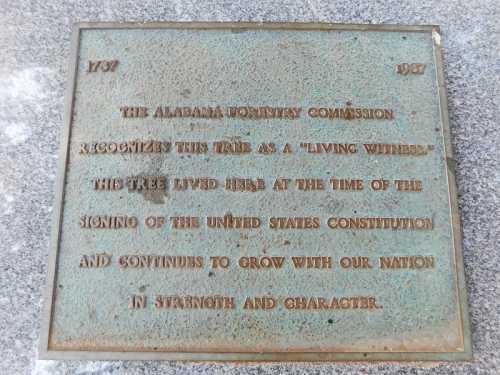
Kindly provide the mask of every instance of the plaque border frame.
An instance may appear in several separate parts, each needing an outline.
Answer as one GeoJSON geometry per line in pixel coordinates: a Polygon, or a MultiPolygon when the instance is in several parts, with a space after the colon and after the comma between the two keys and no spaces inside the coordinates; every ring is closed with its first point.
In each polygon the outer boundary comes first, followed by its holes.
{"type": "Polygon", "coordinates": [[[54,197],[54,204],[46,281],[46,285],[43,294],[42,320],[38,352],[38,359],[80,360],[177,360],[181,361],[282,362],[300,361],[307,362],[334,361],[469,361],[473,359],[471,339],[471,330],[468,309],[462,246],[462,231],[458,207],[457,190],[447,102],[440,28],[436,25],[359,24],[272,22],[89,22],[77,22],[73,26],[66,85],[64,118],[60,144],[58,175],[54,197]],[[457,293],[463,345],[464,351],[450,352],[270,352],[263,353],[249,352],[198,352],[150,351],[97,351],[53,350],[49,347],[58,259],[67,166],[71,133],[71,129],[78,64],[81,31],[90,29],[147,29],[246,30],[288,30],[319,31],[323,30],[344,31],[413,32],[431,33],[433,41],[433,52],[436,68],[436,78],[442,126],[442,140],[445,152],[450,206],[451,224],[453,235],[455,272],[457,280],[457,293]]]}

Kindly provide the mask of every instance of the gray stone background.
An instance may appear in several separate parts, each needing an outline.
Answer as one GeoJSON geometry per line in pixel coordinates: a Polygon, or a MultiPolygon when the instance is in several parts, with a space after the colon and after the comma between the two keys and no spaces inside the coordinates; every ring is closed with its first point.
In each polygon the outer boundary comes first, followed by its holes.
{"type": "Polygon", "coordinates": [[[301,0],[293,1],[208,1],[184,0],[160,1],[55,1],[0,0],[0,375],[21,374],[110,374],[235,373],[256,374],[306,373],[365,374],[500,374],[500,155],[499,90],[500,60],[499,42],[500,4],[499,0],[339,1],[301,0]],[[303,21],[354,23],[439,24],[442,30],[451,126],[456,159],[460,209],[464,233],[464,258],[473,335],[474,361],[469,363],[417,363],[223,364],[168,362],[128,362],[42,361],[37,359],[41,298],[45,277],[60,135],[61,131],[64,96],[72,24],[79,21],[303,21]]]}

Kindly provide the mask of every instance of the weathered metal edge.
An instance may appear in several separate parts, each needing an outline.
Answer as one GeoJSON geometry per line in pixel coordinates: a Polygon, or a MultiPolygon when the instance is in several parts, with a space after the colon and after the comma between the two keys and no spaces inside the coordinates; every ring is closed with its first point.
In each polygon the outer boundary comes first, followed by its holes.
{"type": "Polygon", "coordinates": [[[455,253],[455,264],[464,348],[464,352],[303,352],[249,353],[177,352],[101,351],[58,351],[49,349],[50,334],[54,296],[54,288],[57,277],[56,273],[63,208],[65,184],[70,141],[72,117],[78,64],[80,34],[83,29],[115,29],[153,28],[220,29],[319,30],[385,31],[406,32],[430,32],[432,36],[436,69],[442,126],[442,131],[446,160],[453,161],[444,72],[439,25],[351,24],[311,23],[195,22],[81,22],[74,24],[72,36],[66,95],[66,104],[64,120],[65,128],[61,141],[59,173],[56,189],[47,277],[47,284],[44,295],[43,316],[39,347],[39,359],[86,360],[172,360],[195,361],[264,361],[268,362],[279,361],[371,361],[465,361],[472,360],[470,325],[468,313],[462,253],[462,234],[458,206],[454,168],[447,163],[447,170],[450,207],[455,253]]]}
{"type": "Polygon", "coordinates": [[[399,32],[403,31],[414,32],[429,32],[433,30],[439,31],[439,26],[435,25],[408,25],[386,24],[355,24],[333,23],[295,22],[79,22],[74,25],[80,29],[125,29],[144,28],[148,29],[152,28],[171,29],[179,28],[186,29],[251,29],[260,30],[264,29],[273,30],[317,30],[370,31],[392,31],[399,32]]]}
{"type": "Polygon", "coordinates": [[[441,35],[439,31],[433,29],[432,33],[434,53],[436,68],[436,76],[438,88],[442,127],[442,135],[446,159],[445,164],[448,183],[448,192],[452,230],[454,245],[454,257],[455,270],[457,281],[457,290],[462,328],[462,336],[464,348],[464,352],[469,354],[469,360],[473,359],[471,336],[471,328],[468,310],[467,295],[463,257],[462,238],[462,228],[458,204],[458,197],[457,186],[455,176],[455,162],[451,138],[451,131],[449,121],[447,94],[444,72],[444,67],[443,54],[441,40],[441,35]]]}
{"type": "Polygon", "coordinates": [[[55,286],[57,277],[57,266],[62,219],[67,165],[69,154],[70,138],[77,70],[78,70],[78,63],[80,32],[80,28],[76,24],[72,31],[70,53],[65,96],[65,110],[63,120],[64,127],[61,132],[61,136],[59,158],[58,176],[55,189],[51,237],[47,269],[46,284],[45,290],[43,294],[42,321],[39,344],[39,358],[46,358],[49,345],[52,318],[55,286]]]}
{"type": "Polygon", "coordinates": [[[269,353],[212,353],[167,352],[101,352],[67,351],[47,351],[40,354],[39,359],[52,360],[101,360],[105,361],[114,360],[167,360],[201,362],[284,362],[326,362],[330,361],[355,362],[377,361],[398,362],[407,362],[432,361],[436,362],[451,361],[470,361],[470,356],[463,352],[443,353],[406,353],[396,352],[392,353],[372,352],[365,353],[361,352],[351,353],[338,352],[296,353],[287,353],[283,352],[269,353]]]}

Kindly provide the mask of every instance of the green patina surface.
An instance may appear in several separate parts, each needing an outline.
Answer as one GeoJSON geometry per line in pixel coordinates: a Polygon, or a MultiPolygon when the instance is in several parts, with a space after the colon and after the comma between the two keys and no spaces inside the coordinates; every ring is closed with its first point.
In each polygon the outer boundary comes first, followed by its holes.
{"type": "Polygon", "coordinates": [[[63,199],[48,349],[56,351],[129,352],[162,352],[157,358],[198,358],[187,354],[169,357],[165,352],[268,353],[264,354],[200,355],[200,359],[444,359],[467,358],[470,351],[461,266],[459,227],[455,209],[454,182],[446,160],[449,135],[442,94],[439,88],[440,71],[432,29],[421,31],[347,30],[279,30],[247,28],[191,29],[153,27],[121,29],[84,29],[80,31],[71,128],[63,199]],[[124,177],[139,175],[177,177],[211,177],[223,182],[226,177],[262,178],[267,189],[251,193],[225,191],[222,186],[214,191],[173,191],[170,184],[165,194],[153,199],[123,189],[116,192],[95,192],[90,181],[97,177],[124,177]],[[152,154],[80,155],[80,143],[128,141],[154,139],[168,142],[238,140],[252,143],[253,153],[246,155],[215,155],[211,147],[205,155],[182,155],[175,152],[152,154]],[[123,105],[144,106],[154,110],[159,106],[261,106],[302,108],[299,119],[212,119],[172,118],[123,119],[119,110],[123,105]],[[340,230],[327,227],[329,217],[407,217],[432,219],[433,230],[340,230]],[[375,296],[379,309],[286,310],[281,301],[290,296],[340,297],[347,296],[375,296]],[[133,254],[203,256],[203,267],[194,269],[119,269],[118,257],[133,254]],[[234,296],[235,310],[156,309],[153,302],[155,295],[234,296]],[[344,108],[349,102],[353,107],[393,109],[394,120],[380,120],[311,118],[306,111],[311,107],[344,108]],[[107,230],[81,229],[79,221],[82,215],[127,215],[139,218],[137,229],[107,230]],[[383,143],[433,145],[433,149],[423,156],[367,155],[363,143],[383,143]],[[214,230],[206,227],[203,217],[227,215],[261,217],[261,229],[214,230]],[[379,256],[434,256],[434,268],[425,269],[379,270],[379,256]],[[151,216],[200,216],[200,229],[174,230],[169,225],[157,230],[146,229],[143,218],[151,216]],[[270,230],[267,224],[268,217],[318,216],[321,227],[309,230],[270,230]],[[283,193],[271,190],[275,178],[322,178],[326,183],[325,191],[305,192],[292,187],[283,193]],[[368,180],[421,179],[423,192],[371,191],[368,180]],[[351,155],[306,153],[300,142],[355,143],[359,152],[351,155]],[[276,270],[249,270],[238,267],[239,257],[285,256],[284,266],[276,270]],[[332,256],[332,269],[299,270],[293,266],[291,256],[332,256]],[[273,296],[279,305],[268,312],[242,309],[246,296],[273,296]],[[104,253],[112,255],[111,265],[101,269],[79,268],[82,254],[104,253]],[[327,181],[332,177],[364,179],[363,191],[333,191],[327,181]],[[369,256],[373,269],[344,269],[338,264],[341,257],[369,256]],[[87,73],[88,60],[120,60],[114,73],[87,73]],[[423,75],[397,75],[394,65],[406,62],[425,63],[423,75]],[[262,142],[274,142],[280,151],[288,142],[294,151],[290,154],[259,155],[256,150],[262,142]],[[232,265],[226,270],[210,268],[209,256],[229,256],[232,265]],[[148,301],[145,309],[128,309],[128,298],[134,294],[146,294],[148,301]]]}

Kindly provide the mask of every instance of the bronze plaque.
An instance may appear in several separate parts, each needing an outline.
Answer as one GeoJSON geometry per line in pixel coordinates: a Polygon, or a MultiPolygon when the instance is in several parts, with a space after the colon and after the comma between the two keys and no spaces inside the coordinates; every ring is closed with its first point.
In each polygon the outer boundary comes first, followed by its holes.
{"type": "Polygon", "coordinates": [[[40,354],[42,358],[222,360],[461,360],[471,358],[471,350],[455,186],[443,74],[440,31],[436,26],[216,23],[97,24],[80,24],[75,28],[65,128],[61,151],[61,176],[57,191],[46,304],[40,354]]]}

